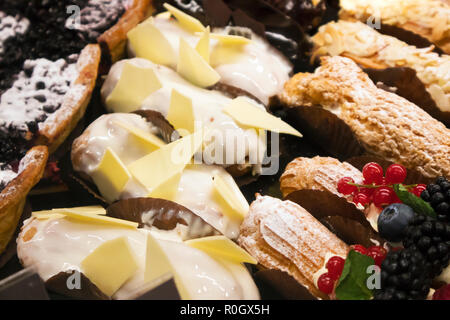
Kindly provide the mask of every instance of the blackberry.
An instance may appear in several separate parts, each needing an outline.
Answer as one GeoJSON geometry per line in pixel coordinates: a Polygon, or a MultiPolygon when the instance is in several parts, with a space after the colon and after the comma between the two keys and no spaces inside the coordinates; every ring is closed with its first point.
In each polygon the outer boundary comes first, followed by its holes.
{"type": "Polygon", "coordinates": [[[431,277],[433,278],[437,276],[448,266],[450,259],[450,224],[445,223],[422,215],[416,215],[416,216],[406,229],[406,236],[403,242],[404,248],[411,248],[420,251],[425,257],[431,277]]]}
{"type": "Polygon", "coordinates": [[[14,160],[21,159],[25,154],[26,147],[27,142],[20,134],[16,132],[12,133],[6,133],[0,130],[0,162],[5,163],[9,163],[14,160]]]}
{"type": "Polygon", "coordinates": [[[431,280],[424,255],[419,251],[413,248],[408,248],[397,251],[392,251],[387,254],[385,259],[381,265],[381,288],[376,290],[374,294],[374,299],[379,300],[421,300],[427,298],[431,284],[431,280]]]}
{"type": "Polygon", "coordinates": [[[437,219],[446,223],[450,223],[450,181],[444,177],[440,177],[435,180],[435,182],[428,185],[425,190],[421,193],[421,197],[424,201],[429,202],[435,211],[437,215],[437,219]]]}

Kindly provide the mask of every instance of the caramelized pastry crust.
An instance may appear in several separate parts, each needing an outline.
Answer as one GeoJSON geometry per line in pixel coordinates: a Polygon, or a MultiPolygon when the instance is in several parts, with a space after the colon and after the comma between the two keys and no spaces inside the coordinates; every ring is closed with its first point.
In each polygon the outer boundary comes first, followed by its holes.
{"type": "Polygon", "coordinates": [[[346,57],[322,57],[322,66],[313,73],[299,73],[285,84],[285,89],[279,99],[289,107],[301,106],[308,107],[320,106],[339,117],[351,130],[368,153],[376,155],[394,163],[400,163],[407,168],[416,169],[425,177],[450,176],[450,130],[414,104],[401,97],[378,88],[358,66],[351,60],[346,57]]]}
{"type": "Polygon", "coordinates": [[[239,240],[239,244],[258,260],[259,264],[269,269],[275,269],[288,273],[315,296],[324,299],[328,298],[315,287],[313,276],[324,265],[327,254],[346,256],[349,249],[347,245],[338,238],[304,209],[291,201],[282,201],[278,199],[265,196],[259,196],[251,205],[250,210],[242,225],[239,240]]]}
{"type": "Polygon", "coordinates": [[[444,0],[340,0],[341,10],[339,14],[340,18],[346,20],[357,20],[365,22],[372,16],[380,19],[381,23],[395,26],[416,33],[427,39],[438,46],[448,54],[450,54],[450,6],[448,1],[444,0]]]}

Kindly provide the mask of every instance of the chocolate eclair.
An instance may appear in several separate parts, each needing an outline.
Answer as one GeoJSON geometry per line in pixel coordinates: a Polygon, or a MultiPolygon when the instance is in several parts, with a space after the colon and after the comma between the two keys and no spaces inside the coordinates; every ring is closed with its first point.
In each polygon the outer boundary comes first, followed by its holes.
{"type": "Polygon", "coordinates": [[[377,156],[393,163],[399,163],[409,169],[418,171],[426,179],[450,175],[450,130],[420,108],[401,97],[377,87],[361,69],[350,59],[343,57],[322,57],[322,65],[313,73],[298,73],[285,86],[285,90],[280,98],[292,115],[293,119],[297,119],[313,135],[319,144],[344,159],[366,153],[377,156]]]}

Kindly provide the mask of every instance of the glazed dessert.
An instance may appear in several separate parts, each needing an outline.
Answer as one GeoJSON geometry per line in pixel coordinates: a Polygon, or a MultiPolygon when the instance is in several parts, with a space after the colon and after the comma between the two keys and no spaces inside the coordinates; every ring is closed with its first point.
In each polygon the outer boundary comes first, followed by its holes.
{"type": "Polygon", "coordinates": [[[259,299],[259,293],[250,275],[242,263],[245,262],[254,263],[254,259],[228,239],[220,236],[198,238],[187,241],[183,241],[174,230],[160,228],[158,232],[143,228],[137,228],[137,223],[105,216],[105,209],[96,207],[84,207],[80,208],[56,209],[45,212],[34,212],[32,217],[25,222],[18,240],[18,255],[24,267],[34,267],[50,289],[77,297],[87,297],[88,293],[102,299],[132,299],[155,286],[163,279],[174,277],[179,294],[182,299],[259,299]],[[65,281],[58,281],[71,275],[77,270],[90,285],[88,291],[85,285],[81,294],[78,289],[67,290],[65,281]]]}
{"type": "Polygon", "coordinates": [[[329,255],[346,257],[349,247],[299,205],[289,201],[282,201],[275,198],[259,196],[250,206],[250,210],[241,227],[241,233],[238,240],[240,245],[250,253],[265,268],[276,269],[286,272],[318,298],[326,299],[329,297],[318,289],[315,284],[314,275],[324,266],[329,255]]]}
{"type": "Polygon", "coordinates": [[[25,205],[26,197],[28,193],[33,187],[42,177],[47,160],[48,154],[47,148],[42,146],[31,148],[21,160],[13,165],[7,164],[0,164],[0,255],[4,251],[15,231],[25,205]]]}
{"type": "Polygon", "coordinates": [[[447,122],[446,113],[450,112],[450,101],[449,74],[450,56],[442,55],[432,52],[432,47],[424,48],[417,48],[390,36],[384,35],[365,24],[360,22],[339,21],[330,23],[320,27],[319,31],[312,39],[314,43],[314,56],[330,55],[332,56],[341,55],[352,59],[361,66],[365,68],[381,69],[397,67],[410,68],[416,71],[417,76],[425,86],[426,90],[436,104],[438,111],[445,114],[438,116],[438,120],[447,122]]]}
{"type": "Polygon", "coordinates": [[[203,164],[199,162],[191,162],[191,158],[202,145],[202,134],[198,132],[167,144],[159,137],[158,128],[138,114],[115,113],[102,116],[89,126],[85,132],[74,142],[72,150],[72,162],[75,170],[84,174],[95,183],[103,197],[109,202],[124,199],[149,196],[171,200],[187,207],[224,234],[231,238],[237,238],[239,231],[239,226],[248,209],[248,204],[232,177],[223,167],[203,164]],[[186,150],[186,156],[175,157],[177,148],[186,150]]]}
{"type": "Polygon", "coordinates": [[[363,0],[340,0],[341,10],[339,14],[340,18],[344,20],[358,20],[362,22],[370,22],[374,24],[377,20],[381,23],[401,28],[419,35],[427,39],[432,43],[441,48],[446,54],[450,54],[450,29],[448,25],[448,19],[450,15],[450,7],[447,2],[440,0],[410,0],[406,1],[382,0],[375,1],[363,0]]]}
{"type": "Polygon", "coordinates": [[[203,158],[205,163],[223,165],[227,167],[238,165],[242,167],[242,171],[251,171],[255,175],[261,173],[263,157],[266,151],[265,130],[301,136],[300,133],[279,119],[266,112],[264,105],[269,104],[270,98],[280,92],[292,69],[291,63],[266,41],[248,28],[239,27],[213,28],[205,27],[200,21],[170,5],[164,3],[164,7],[168,10],[146,20],[128,33],[130,56],[138,57],[119,61],[111,69],[102,87],[102,97],[107,109],[114,112],[130,112],[138,109],[158,111],[182,134],[193,133],[198,128],[210,129],[210,137],[205,143],[203,158]],[[148,84],[147,86],[137,87],[132,80],[148,84]]]}
{"type": "Polygon", "coordinates": [[[426,180],[450,174],[450,164],[448,155],[450,151],[450,131],[441,123],[433,118],[417,106],[394,94],[378,88],[356,64],[347,57],[322,57],[322,66],[312,74],[300,73],[294,76],[285,86],[285,91],[279,98],[309,131],[321,145],[336,153],[345,154],[344,159],[366,153],[377,156],[391,162],[400,164],[411,170],[417,170],[426,180]]]}

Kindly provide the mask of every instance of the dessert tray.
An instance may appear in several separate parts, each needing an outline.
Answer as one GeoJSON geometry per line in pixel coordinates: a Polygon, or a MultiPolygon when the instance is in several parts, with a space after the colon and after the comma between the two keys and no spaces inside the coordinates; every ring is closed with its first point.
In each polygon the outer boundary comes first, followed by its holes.
{"type": "Polygon", "coordinates": [[[338,300],[450,300],[450,3],[442,0],[374,1],[362,0],[319,1],[247,0],[100,0],[28,1],[6,0],[0,4],[0,260],[0,299],[119,299],[253,300],[264,299],[338,300]],[[21,290],[27,283],[42,290],[21,290]]]}

